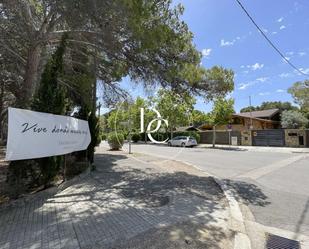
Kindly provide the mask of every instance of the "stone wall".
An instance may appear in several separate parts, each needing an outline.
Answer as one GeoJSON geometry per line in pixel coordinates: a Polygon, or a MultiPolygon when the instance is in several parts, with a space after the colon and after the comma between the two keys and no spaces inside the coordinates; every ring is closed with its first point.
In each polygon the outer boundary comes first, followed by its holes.
{"type": "Polygon", "coordinates": [[[285,132],[285,142],[287,147],[305,147],[308,142],[306,140],[306,130],[292,129],[286,129],[285,132]]]}
{"type": "Polygon", "coordinates": [[[252,144],[252,132],[249,130],[244,130],[246,131],[242,131],[241,134],[241,145],[247,146],[251,146],[252,144]]]}

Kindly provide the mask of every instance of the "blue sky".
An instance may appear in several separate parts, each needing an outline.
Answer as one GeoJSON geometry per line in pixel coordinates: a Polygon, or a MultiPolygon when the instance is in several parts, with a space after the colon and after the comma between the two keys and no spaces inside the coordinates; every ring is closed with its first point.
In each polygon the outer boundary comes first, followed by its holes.
{"type": "MultiPolygon", "coordinates": [[[[248,99],[251,94],[253,105],[258,105],[264,101],[293,101],[291,97],[286,91],[294,82],[306,79],[306,77],[298,74],[274,51],[258,31],[234,0],[177,0],[174,4],[181,3],[186,8],[182,18],[189,26],[194,35],[194,42],[198,50],[203,53],[202,65],[207,68],[217,65],[232,69],[235,73],[235,91],[231,94],[235,101],[235,110],[239,111],[242,107],[248,106],[248,99]]],[[[259,25],[273,42],[285,55],[293,63],[309,75],[309,0],[286,0],[282,1],[276,0],[241,0],[243,4],[259,25]]],[[[126,78],[122,83],[125,88],[130,89],[133,96],[144,95],[141,87],[132,88],[130,80],[126,78]]],[[[211,111],[211,104],[206,105],[200,98],[197,103],[196,108],[205,111],[211,111]]]]}

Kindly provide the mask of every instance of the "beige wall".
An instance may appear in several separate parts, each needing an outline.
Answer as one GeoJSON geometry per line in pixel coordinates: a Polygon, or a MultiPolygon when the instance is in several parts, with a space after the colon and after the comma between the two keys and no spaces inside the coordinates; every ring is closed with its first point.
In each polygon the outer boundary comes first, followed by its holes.
{"type": "Polygon", "coordinates": [[[246,131],[242,131],[241,134],[241,145],[247,146],[251,146],[252,144],[252,139],[251,135],[252,137],[251,131],[247,130],[246,131]]]}
{"type": "Polygon", "coordinates": [[[285,132],[285,140],[286,146],[291,147],[305,147],[306,143],[306,135],[305,130],[291,129],[286,129],[285,132]],[[302,136],[303,136],[304,141],[304,145],[299,145],[299,137],[302,136]]]}
{"type": "MultiPolygon", "coordinates": [[[[251,119],[249,118],[242,118],[243,124],[232,124],[232,130],[237,131],[246,131],[250,129],[251,123],[251,119]]],[[[258,120],[253,119],[252,122],[253,129],[259,130],[264,129],[274,129],[274,127],[272,123],[265,122],[258,120]]],[[[227,124],[223,125],[220,125],[216,126],[216,130],[227,130],[227,124]]]]}

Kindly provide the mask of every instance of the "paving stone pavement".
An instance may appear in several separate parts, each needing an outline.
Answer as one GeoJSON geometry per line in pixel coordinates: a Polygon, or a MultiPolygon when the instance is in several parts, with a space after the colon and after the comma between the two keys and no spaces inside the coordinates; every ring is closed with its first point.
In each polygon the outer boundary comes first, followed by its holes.
{"type": "MultiPolygon", "coordinates": [[[[165,227],[188,220],[193,223],[219,227],[226,229],[229,216],[227,204],[220,190],[210,178],[188,174],[184,172],[169,172],[153,158],[144,158],[140,157],[138,161],[128,157],[122,153],[101,151],[96,154],[96,170],[86,177],[62,191],[54,195],[42,194],[23,205],[10,208],[0,209],[0,249],[31,248],[65,248],[69,249],[108,248],[155,228],[165,227]]],[[[221,237],[215,238],[219,241],[224,239],[224,231],[221,237]]]]}

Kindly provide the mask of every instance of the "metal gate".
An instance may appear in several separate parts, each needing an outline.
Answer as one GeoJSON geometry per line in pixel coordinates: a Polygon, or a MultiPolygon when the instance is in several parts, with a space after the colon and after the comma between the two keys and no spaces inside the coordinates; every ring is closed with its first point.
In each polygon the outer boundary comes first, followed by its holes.
{"type": "Polygon", "coordinates": [[[252,141],[254,146],[285,146],[285,137],[284,130],[278,129],[272,129],[270,130],[254,130],[252,131],[252,135],[253,141],[252,141]]]}

